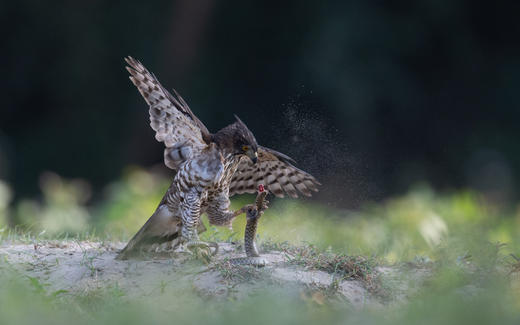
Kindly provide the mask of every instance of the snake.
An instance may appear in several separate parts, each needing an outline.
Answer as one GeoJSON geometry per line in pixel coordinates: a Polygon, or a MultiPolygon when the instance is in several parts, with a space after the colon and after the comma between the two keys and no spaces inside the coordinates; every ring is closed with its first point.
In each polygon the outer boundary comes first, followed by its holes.
{"type": "Polygon", "coordinates": [[[252,207],[248,208],[246,214],[246,225],[244,235],[244,249],[247,257],[233,258],[228,261],[233,265],[248,265],[260,267],[267,265],[268,261],[260,256],[255,241],[258,223],[258,221],[264,209],[264,200],[268,193],[262,186],[259,190],[255,203],[252,207]]]}

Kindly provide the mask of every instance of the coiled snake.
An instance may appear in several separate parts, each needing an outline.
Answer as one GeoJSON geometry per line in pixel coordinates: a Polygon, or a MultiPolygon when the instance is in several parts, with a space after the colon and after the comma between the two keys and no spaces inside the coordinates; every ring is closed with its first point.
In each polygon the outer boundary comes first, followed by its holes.
{"type": "Polygon", "coordinates": [[[268,202],[265,199],[268,193],[265,189],[263,185],[260,185],[258,191],[259,192],[256,198],[255,204],[249,206],[246,212],[246,224],[244,236],[244,248],[247,257],[229,259],[229,262],[233,265],[241,265],[264,266],[268,264],[268,261],[259,255],[256,245],[255,240],[257,229],[258,221],[261,216],[267,207],[268,202]]]}

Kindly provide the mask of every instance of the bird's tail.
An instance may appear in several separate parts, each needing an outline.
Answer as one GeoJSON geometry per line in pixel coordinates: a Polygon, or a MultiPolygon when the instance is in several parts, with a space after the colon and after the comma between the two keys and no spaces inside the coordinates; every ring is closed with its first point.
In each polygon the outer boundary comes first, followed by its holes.
{"type": "MultiPolygon", "coordinates": [[[[147,248],[154,244],[161,244],[167,242],[172,242],[172,247],[177,247],[180,243],[180,227],[174,232],[170,234],[161,236],[155,235],[151,230],[153,227],[155,212],[137,233],[132,238],[122,250],[118,254],[116,257],[117,260],[125,260],[133,258],[137,258],[145,256],[147,252],[146,249],[147,248]]],[[[200,222],[197,229],[199,234],[205,232],[206,228],[202,222],[200,222]]]]}
{"type": "MultiPolygon", "coordinates": [[[[155,242],[153,239],[154,236],[150,236],[148,229],[152,216],[130,240],[127,244],[117,255],[116,259],[121,260],[125,260],[129,258],[134,258],[139,256],[143,254],[142,249],[147,246],[151,245],[155,242]]],[[[178,231],[174,235],[178,235],[178,231]]],[[[172,238],[173,241],[175,238],[172,238]]],[[[159,237],[156,238],[159,239],[159,237]]]]}

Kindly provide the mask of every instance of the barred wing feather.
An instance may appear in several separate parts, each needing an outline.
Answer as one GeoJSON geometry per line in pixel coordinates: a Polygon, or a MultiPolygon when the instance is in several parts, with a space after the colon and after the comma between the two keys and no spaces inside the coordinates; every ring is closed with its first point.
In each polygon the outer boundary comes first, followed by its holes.
{"type": "Polygon", "coordinates": [[[278,197],[284,197],[285,193],[294,198],[298,198],[298,192],[306,196],[311,196],[313,191],[318,192],[317,186],[321,184],[311,175],[299,169],[292,164],[294,161],[289,157],[272,149],[260,146],[258,149],[258,161],[254,165],[249,158],[243,157],[237,169],[232,178],[229,191],[230,196],[237,194],[248,193],[255,193],[259,184],[263,184],[269,191],[278,197]]]}
{"type": "Polygon", "coordinates": [[[186,154],[196,154],[206,147],[210,137],[207,129],[204,125],[193,113],[187,104],[183,99],[174,89],[174,96],[164,88],[154,75],[147,70],[139,61],[131,57],[124,58],[129,66],[127,69],[130,74],[130,79],[137,88],[149,106],[150,122],[151,127],[156,133],[155,138],[160,142],[165,143],[165,164],[170,168],[176,170],[183,161],[190,157],[185,157],[186,154]]]}

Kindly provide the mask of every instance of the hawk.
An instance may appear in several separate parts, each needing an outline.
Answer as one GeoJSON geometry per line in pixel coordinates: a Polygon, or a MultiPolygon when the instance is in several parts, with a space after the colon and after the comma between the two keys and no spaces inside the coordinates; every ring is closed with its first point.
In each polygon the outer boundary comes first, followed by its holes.
{"type": "Polygon", "coordinates": [[[284,197],[285,193],[296,199],[299,193],[310,197],[312,191],[318,191],[317,186],[321,184],[311,175],[294,166],[295,162],[289,157],[277,151],[258,145],[253,134],[244,123],[235,115],[236,121],[215,133],[210,133],[203,123],[196,117],[182,97],[174,89],[172,94],[165,89],[154,75],[147,70],[139,61],[131,57],[127,57],[129,77],[149,106],[150,124],[155,133],[156,140],[164,143],[164,164],[175,172],[174,180],[153,214],[119,254],[119,259],[125,259],[139,253],[141,249],[156,243],[163,243],[177,239],[191,251],[198,248],[209,249],[209,244],[198,239],[198,231],[205,230],[200,218],[206,212],[210,225],[229,226],[237,216],[247,211],[248,205],[234,212],[229,209],[231,196],[243,193],[255,193],[259,184],[264,184],[267,190],[278,197],[284,197]]]}

